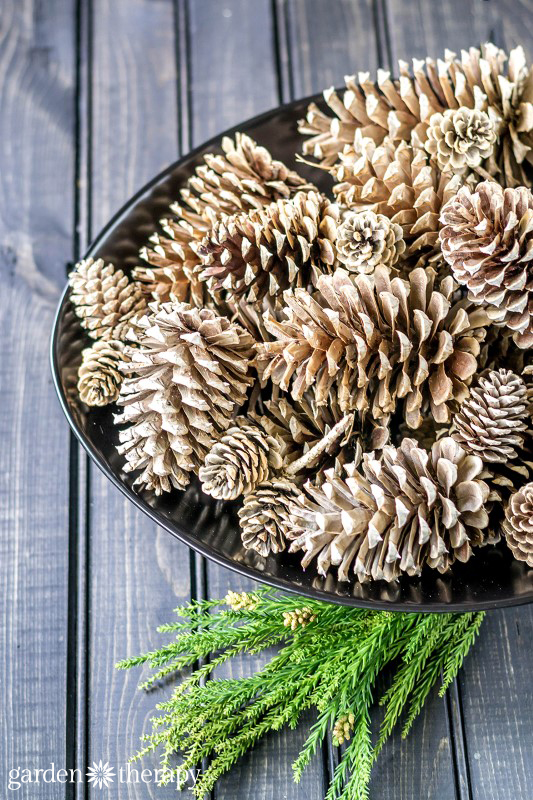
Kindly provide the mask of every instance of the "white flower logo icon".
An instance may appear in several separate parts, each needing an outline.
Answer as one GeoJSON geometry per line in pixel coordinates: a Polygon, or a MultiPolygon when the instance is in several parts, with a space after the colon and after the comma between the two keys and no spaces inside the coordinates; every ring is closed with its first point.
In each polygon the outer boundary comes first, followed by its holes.
{"type": "Polygon", "coordinates": [[[104,765],[101,759],[98,764],[93,761],[92,767],[89,767],[87,774],[90,784],[98,785],[99,789],[103,789],[104,784],[107,789],[112,782],[115,775],[113,769],[107,761],[104,765]]]}

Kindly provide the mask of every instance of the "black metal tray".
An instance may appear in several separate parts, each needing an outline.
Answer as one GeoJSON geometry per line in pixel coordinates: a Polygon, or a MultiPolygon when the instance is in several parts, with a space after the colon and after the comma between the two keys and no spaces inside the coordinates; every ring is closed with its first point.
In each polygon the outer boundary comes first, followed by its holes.
{"type": "MultiPolygon", "coordinates": [[[[339,582],[334,573],[324,579],[311,567],[304,573],[299,565],[299,556],[284,553],[264,559],[253,551],[246,551],[241,544],[235,503],[220,503],[203,493],[195,477],[188,488],[159,498],[152,492],[132,489],[134,477],[122,470],[123,458],[116,453],[117,430],[113,423],[114,406],[90,411],[80,402],[76,389],[76,377],[82,350],[89,342],[70,306],[67,287],[62,296],[54,324],[51,345],[52,373],[61,405],[76,436],[100,469],[133,503],[167,531],[200,553],[224,566],[269,585],[327,601],[380,609],[418,611],[470,611],[514,605],[533,601],[533,570],[514,560],[504,544],[479,550],[467,564],[456,564],[448,575],[427,569],[419,579],[403,578],[397,583],[372,582],[365,584],[339,582]]],[[[127,271],[139,263],[138,250],[156,229],[159,219],[167,214],[168,208],[205,153],[219,149],[222,134],[193,151],[158,175],[121,209],[99,235],[86,255],[100,257],[127,271]]],[[[304,116],[308,101],[322,102],[319,96],[295,101],[247,121],[224,133],[231,135],[238,130],[247,133],[281,159],[327,191],[329,178],[322,172],[294,162],[302,143],[295,123],[304,116]]]]}

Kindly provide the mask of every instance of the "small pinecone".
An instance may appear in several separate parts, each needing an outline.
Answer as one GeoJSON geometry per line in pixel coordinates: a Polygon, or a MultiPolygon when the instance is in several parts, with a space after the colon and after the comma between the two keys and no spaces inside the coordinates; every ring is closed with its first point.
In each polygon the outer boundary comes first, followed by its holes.
{"type": "Polygon", "coordinates": [[[336,245],[338,260],[351,272],[372,273],[377,265],[392,267],[396,264],[405,249],[402,228],[397,223],[392,223],[388,217],[369,211],[350,211],[345,214],[342,223],[338,228],[336,245]]]}
{"type": "Polygon", "coordinates": [[[252,611],[256,610],[260,602],[259,598],[252,593],[248,593],[244,591],[240,592],[236,592],[232,590],[228,590],[225,600],[226,605],[230,607],[232,611],[252,611]]]}
{"type": "Polygon", "coordinates": [[[481,182],[473,192],[466,186],[461,188],[455,197],[446,205],[441,214],[442,228],[440,232],[442,251],[457,280],[468,288],[470,299],[477,304],[484,304],[490,317],[496,323],[510,328],[518,345],[525,348],[533,346],[533,193],[525,187],[504,189],[494,182],[481,182]]]}
{"type": "Polygon", "coordinates": [[[198,473],[204,492],[218,499],[227,500],[236,498],[253,490],[257,484],[268,480],[271,468],[277,470],[281,469],[282,463],[280,452],[280,445],[277,439],[269,435],[257,425],[243,423],[227,430],[219,439],[206,456],[205,461],[198,473]]]}
{"type": "Polygon", "coordinates": [[[113,339],[123,341],[130,326],[132,318],[146,309],[146,300],[138,284],[127,277],[122,270],[118,270],[111,264],[106,265],[102,259],[95,261],[91,258],[79,262],[69,276],[69,283],[71,287],[70,301],[74,304],[76,314],[80,318],[82,326],[92,338],[108,340],[113,339]]]}
{"type": "Polygon", "coordinates": [[[477,386],[471,389],[470,397],[465,401],[454,420],[455,431],[452,437],[467,450],[479,456],[486,462],[504,462],[517,457],[517,450],[523,446],[525,432],[527,428],[527,391],[524,382],[511,371],[500,369],[480,378],[477,386]]]}
{"type": "Polygon", "coordinates": [[[117,400],[122,382],[122,375],[119,369],[119,363],[126,360],[125,347],[123,343],[117,340],[101,340],[95,342],[90,348],[86,348],[82,354],[82,361],[78,373],[78,391],[82,402],[91,407],[109,405],[117,400]]]}
{"type": "Polygon", "coordinates": [[[252,492],[245,496],[242,508],[238,511],[241,528],[241,533],[243,544],[246,549],[252,549],[265,557],[272,553],[278,553],[284,550],[286,546],[286,534],[288,522],[288,515],[291,502],[301,494],[295,484],[283,479],[273,479],[258,484],[252,492]]]}
{"type": "Polygon", "coordinates": [[[151,238],[151,245],[141,250],[141,257],[148,262],[149,267],[138,267],[133,274],[154,298],[162,302],[173,300],[191,303],[200,307],[205,305],[205,285],[201,283],[194,269],[198,263],[197,246],[221,217],[262,208],[279,199],[288,199],[297,192],[314,188],[295,172],[273,158],[266,148],[260,146],[246,134],[236,133],[235,140],[224,136],[221,145],[223,154],[207,153],[181,193],[181,202],[170,206],[175,218],[161,220],[164,235],[156,234],[151,238]]]}
{"type": "Polygon", "coordinates": [[[491,156],[497,139],[496,124],[484,111],[462,107],[458,109],[449,109],[442,113],[435,114],[430,118],[425,149],[437,161],[438,168],[460,174],[468,169],[474,169],[481,166],[482,162],[491,156]]]}
{"type": "Polygon", "coordinates": [[[450,276],[436,285],[434,270],[419,268],[410,272],[408,282],[398,278],[391,279],[388,268],[377,267],[372,278],[360,274],[353,278],[344,270],[338,269],[332,275],[319,277],[314,295],[302,290],[284,293],[286,320],[265,317],[265,325],[276,340],[256,345],[261,374],[298,400],[313,385],[317,405],[326,405],[332,387],[336,387],[340,409],[344,411],[369,409],[375,421],[397,410],[398,401],[402,401],[405,420],[411,428],[418,428],[422,421],[422,412],[430,411],[438,424],[448,422],[451,410],[468,396],[468,385],[477,368],[477,356],[485,334],[486,316],[482,309],[467,313],[464,302],[454,302],[455,285],[450,276]]]}
{"type": "Polygon", "coordinates": [[[517,560],[525,561],[529,567],[533,568],[533,483],[528,483],[511,496],[505,514],[505,519],[502,526],[508,546],[517,560]]]}
{"type": "Polygon", "coordinates": [[[338,565],[338,580],[350,580],[352,573],[361,582],[371,579],[395,580],[402,574],[419,575],[425,564],[444,573],[455,560],[466,561],[471,555],[471,546],[483,544],[489,520],[485,507],[490,487],[480,478],[484,465],[479,457],[467,454],[452,438],[438,440],[429,452],[417,446],[416,441],[405,438],[399,448],[387,446],[378,460],[368,453],[363,458],[363,476],[352,463],[344,465],[342,475],[331,469],[325,472],[326,481],[321,487],[305,486],[309,500],[298,499],[292,504],[287,536],[291,539],[291,552],[304,550],[303,568],[316,558],[319,573],[325,576],[332,565],[338,565]]]}
{"type": "Polygon", "coordinates": [[[154,490],[157,494],[187,485],[191,471],[199,468],[221,432],[230,427],[233,410],[243,404],[248,388],[253,382],[249,372],[252,356],[252,337],[239,326],[207,309],[196,309],[186,304],[154,304],[150,305],[150,314],[138,319],[134,332],[137,346],[127,349],[132,362],[123,366],[124,379],[119,399],[124,412],[115,418],[117,423],[126,423],[127,427],[120,431],[118,451],[126,457],[125,471],[141,471],[135,483],[154,490]]]}
{"type": "Polygon", "coordinates": [[[310,607],[295,608],[294,610],[283,612],[283,623],[285,627],[290,627],[293,632],[298,628],[304,628],[310,623],[316,621],[317,616],[310,607]]]}
{"type": "Polygon", "coordinates": [[[210,291],[225,291],[230,295],[245,296],[247,302],[256,303],[266,295],[276,296],[289,287],[306,286],[324,272],[330,272],[335,262],[334,242],[336,237],[338,213],[338,207],[317,192],[301,192],[288,200],[280,200],[263,209],[220,219],[198,248],[201,265],[198,271],[200,279],[207,281],[210,291]]]}
{"type": "Polygon", "coordinates": [[[334,746],[341,746],[344,742],[349,740],[354,728],[355,718],[354,713],[350,712],[340,716],[335,723],[332,734],[332,738],[334,746]]]}
{"type": "Polygon", "coordinates": [[[401,225],[406,248],[401,261],[411,268],[430,264],[438,268],[445,263],[441,253],[439,239],[439,216],[442,206],[455,195],[462,182],[472,180],[472,175],[462,177],[451,172],[442,172],[430,159],[426,152],[412,147],[405,142],[395,143],[387,138],[379,147],[370,139],[356,137],[356,141],[340,155],[340,163],[330,171],[336,181],[333,190],[337,201],[341,206],[356,210],[367,209],[390,218],[392,224],[401,225]]]}

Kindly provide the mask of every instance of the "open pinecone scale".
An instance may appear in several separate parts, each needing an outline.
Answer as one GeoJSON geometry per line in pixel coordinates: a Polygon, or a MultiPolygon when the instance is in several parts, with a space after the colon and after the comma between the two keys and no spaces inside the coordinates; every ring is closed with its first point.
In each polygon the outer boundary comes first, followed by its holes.
{"type": "Polygon", "coordinates": [[[244,132],[223,139],[221,152],[207,153],[140,251],[134,270],[102,258],[82,260],[70,274],[70,301],[87,338],[78,375],[79,400],[85,409],[111,406],[117,428],[117,458],[140,492],[151,492],[171,503],[192,481],[217,504],[236,503],[245,557],[300,560],[302,568],[351,584],[418,578],[429,570],[446,573],[498,542],[507,543],[511,556],[533,568],[533,72],[519,47],[508,55],[488,43],[481,48],[398,66],[398,80],[381,70],[374,82],[367,73],[346,80],[345,92],[325,91],[326,112],[312,103],[299,127],[306,166],[300,175],[244,132]],[[332,191],[322,191],[324,169],[332,178],[332,191]],[[317,185],[309,180],[309,163],[316,163],[317,185]]]}

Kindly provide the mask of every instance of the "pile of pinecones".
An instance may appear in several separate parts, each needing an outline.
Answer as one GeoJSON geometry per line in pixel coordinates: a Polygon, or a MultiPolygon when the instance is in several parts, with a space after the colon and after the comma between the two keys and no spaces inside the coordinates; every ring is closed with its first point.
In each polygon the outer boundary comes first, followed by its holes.
{"type": "Polygon", "coordinates": [[[533,568],[532,346],[533,342],[533,76],[520,47],[508,55],[490,44],[456,55],[401,64],[399,80],[380,70],[376,83],[366,74],[348,78],[342,97],[332,89],[324,93],[327,113],[312,104],[300,126],[304,155],[334,179],[332,200],[245,135],[222,141],[222,153],[207,155],[140,256],[145,263],[130,276],[102,261],[83,260],[70,275],[71,298],[83,327],[96,342],[84,352],[78,384],[81,400],[92,407],[117,402],[124,470],[136,472],[136,484],[158,494],[184,488],[195,473],[207,494],[222,500],[242,499],[239,515],[244,546],[262,554],[302,551],[304,568],[313,561],[323,576],[335,565],[341,580],[396,579],[402,574],[419,575],[424,565],[446,571],[455,560],[468,561],[476,547],[494,543],[503,535],[515,556],[533,568]]]}

